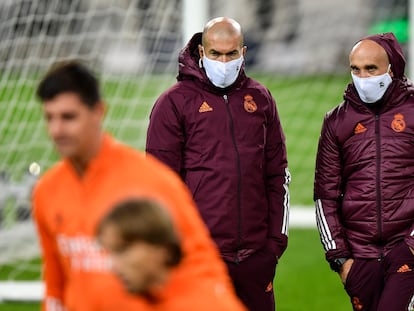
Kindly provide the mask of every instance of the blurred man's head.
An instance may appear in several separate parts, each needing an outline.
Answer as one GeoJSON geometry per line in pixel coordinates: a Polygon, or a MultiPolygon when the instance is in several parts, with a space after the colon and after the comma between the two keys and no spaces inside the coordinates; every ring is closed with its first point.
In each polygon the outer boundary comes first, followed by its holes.
{"type": "Polygon", "coordinates": [[[88,161],[94,156],[100,143],[101,131],[101,126],[104,116],[105,108],[101,98],[97,79],[87,68],[79,63],[73,62],[56,64],[46,75],[40,83],[37,90],[37,95],[42,102],[43,112],[47,125],[48,133],[54,143],[57,150],[62,157],[68,158],[74,162],[77,166],[85,166],[88,161]]]}
{"type": "Polygon", "coordinates": [[[180,243],[171,218],[166,209],[154,201],[146,199],[133,199],[119,203],[103,218],[98,227],[97,232],[98,239],[103,247],[107,250],[112,260],[113,270],[123,283],[129,292],[142,295],[149,296],[166,282],[171,269],[179,264],[182,258],[180,243]]]}
{"type": "Polygon", "coordinates": [[[94,74],[84,65],[76,61],[68,61],[54,64],[47,73],[40,83],[37,89],[37,96],[44,102],[49,101],[61,94],[66,93],[76,93],[80,98],[81,102],[87,106],[92,107],[99,103],[101,100],[99,85],[98,81],[94,74]]]}

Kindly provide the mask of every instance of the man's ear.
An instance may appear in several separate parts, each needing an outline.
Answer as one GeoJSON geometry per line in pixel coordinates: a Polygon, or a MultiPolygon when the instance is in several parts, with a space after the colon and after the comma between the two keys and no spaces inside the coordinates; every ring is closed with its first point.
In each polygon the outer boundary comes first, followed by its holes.
{"type": "Polygon", "coordinates": [[[101,120],[103,119],[106,113],[106,105],[103,101],[99,101],[94,107],[95,111],[100,119],[101,120]]]}
{"type": "Polygon", "coordinates": [[[247,50],[247,46],[243,46],[242,49],[242,56],[245,57],[247,50]]]}
{"type": "Polygon", "coordinates": [[[203,58],[204,54],[204,50],[202,45],[200,44],[199,43],[198,48],[200,58],[203,58]]]}

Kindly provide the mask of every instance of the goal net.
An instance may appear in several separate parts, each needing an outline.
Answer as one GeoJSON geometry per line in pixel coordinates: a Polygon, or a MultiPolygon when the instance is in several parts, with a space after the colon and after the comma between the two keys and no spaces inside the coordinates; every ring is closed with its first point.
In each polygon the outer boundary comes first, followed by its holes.
{"type": "MultiPolygon", "coordinates": [[[[41,174],[58,158],[47,136],[39,104],[34,93],[40,78],[54,62],[69,59],[80,59],[96,71],[101,81],[104,97],[109,107],[104,126],[116,137],[140,149],[144,148],[145,132],[149,110],[157,95],[173,83],[177,66],[177,53],[182,44],[179,1],[173,0],[130,1],[124,0],[6,0],[0,2],[0,160],[0,282],[0,299],[15,299],[16,287],[25,290],[28,284],[14,281],[30,278],[40,281],[39,247],[30,213],[30,193],[37,178],[36,165],[40,166],[41,174]]],[[[33,293],[39,293],[39,286],[29,289],[27,294],[17,294],[18,299],[33,299],[33,293]]]]}
{"type": "MultiPolygon", "coordinates": [[[[196,9],[184,16],[183,9],[186,0],[1,0],[0,5],[0,259],[0,299],[39,300],[42,289],[40,281],[34,287],[27,287],[27,280],[40,280],[39,248],[31,216],[30,195],[38,176],[51,166],[58,158],[46,134],[40,106],[34,94],[39,79],[53,63],[60,60],[79,59],[90,65],[99,76],[104,98],[109,107],[104,126],[118,139],[140,149],[144,148],[148,116],[155,99],[174,82],[178,67],[177,58],[186,36],[181,28],[185,18],[197,18],[196,9]]],[[[349,50],[357,39],[372,32],[395,31],[405,48],[407,40],[407,1],[395,0],[349,0],[345,3],[340,0],[278,0],[260,1],[238,0],[205,0],[205,17],[231,16],[242,24],[248,49],[246,60],[246,72],[266,85],[275,97],[287,139],[289,163],[293,178],[291,189],[292,206],[312,206],[312,188],[315,153],[323,114],[341,101],[342,93],[349,79],[347,59],[349,50]]],[[[297,209],[290,223],[295,224],[296,214],[300,225],[313,225],[308,216],[313,211],[297,209]]],[[[201,27],[190,32],[202,31],[201,27]]]]}

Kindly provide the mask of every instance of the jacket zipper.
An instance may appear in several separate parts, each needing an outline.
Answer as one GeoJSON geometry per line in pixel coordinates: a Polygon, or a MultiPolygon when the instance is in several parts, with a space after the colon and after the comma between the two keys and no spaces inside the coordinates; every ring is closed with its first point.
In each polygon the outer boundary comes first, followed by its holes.
{"type": "MultiPolygon", "coordinates": [[[[380,183],[381,177],[381,151],[380,144],[381,142],[379,120],[379,114],[375,114],[375,119],[376,153],[376,189],[377,189],[376,193],[377,215],[377,224],[380,244],[382,241],[382,217],[381,204],[382,206],[381,191],[380,183]]],[[[383,257],[382,250],[381,251],[380,258],[382,258],[383,257]]]]}
{"type": "MultiPolygon", "coordinates": [[[[237,250],[241,249],[241,229],[242,225],[241,214],[241,170],[240,157],[236,141],[233,119],[229,105],[228,96],[223,94],[223,97],[226,107],[229,118],[229,122],[232,140],[235,152],[236,158],[237,174],[238,178],[237,191],[237,198],[238,220],[238,229],[237,246],[237,250]]],[[[238,253],[236,253],[234,261],[237,263],[239,262],[238,253]]]]}

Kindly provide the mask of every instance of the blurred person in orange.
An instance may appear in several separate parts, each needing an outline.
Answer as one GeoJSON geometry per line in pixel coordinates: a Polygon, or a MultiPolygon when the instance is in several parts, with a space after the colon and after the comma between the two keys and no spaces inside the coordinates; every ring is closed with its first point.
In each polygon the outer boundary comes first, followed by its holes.
{"type": "Polygon", "coordinates": [[[88,68],[78,62],[68,62],[56,65],[47,73],[38,86],[37,94],[40,99],[48,133],[62,159],[43,175],[34,189],[33,200],[33,215],[40,239],[44,267],[43,276],[46,290],[42,307],[43,311],[79,311],[150,310],[151,307],[145,299],[129,294],[120,281],[111,271],[108,256],[96,241],[95,234],[98,222],[116,202],[130,196],[154,197],[167,207],[173,218],[182,241],[183,258],[180,266],[166,284],[168,288],[182,287],[189,282],[205,278],[222,285],[227,290],[232,291],[230,278],[215,246],[195,207],[192,199],[185,185],[170,169],[160,162],[117,141],[102,129],[105,110],[105,105],[101,97],[97,78],[88,68]]]}
{"type": "Polygon", "coordinates": [[[130,293],[145,297],[155,309],[173,311],[213,310],[218,311],[245,310],[241,303],[236,296],[234,292],[226,290],[221,284],[209,278],[200,278],[169,288],[165,287],[170,277],[180,269],[187,269],[192,267],[180,267],[183,255],[181,238],[178,234],[170,215],[164,207],[156,201],[143,198],[131,198],[117,204],[103,219],[98,226],[97,233],[98,240],[105,249],[109,252],[113,270],[130,293]]]}

